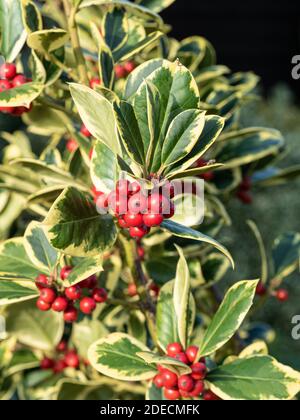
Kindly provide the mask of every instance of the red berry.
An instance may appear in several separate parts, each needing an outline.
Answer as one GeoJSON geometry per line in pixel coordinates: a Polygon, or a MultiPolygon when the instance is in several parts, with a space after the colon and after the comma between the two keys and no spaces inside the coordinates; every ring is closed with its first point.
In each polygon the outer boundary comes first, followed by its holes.
{"type": "Polygon", "coordinates": [[[13,64],[9,63],[5,63],[1,65],[0,70],[0,78],[9,79],[9,80],[13,79],[16,75],[16,66],[13,64]]]}
{"type": "Polygon", "coordinates": [[[60,360],[56,361],[54,366],[53,369],[54,373],[61,373],[67,366],[64,360],[60,360]]]}
{"type": "Polygon", "coordinates": [[[47,357],[44,357],[44,360],[43,358],[40,364],[40,368],[44,370],[52,369],[54,365],[54,360],[47,357]]]}
{"type": "Polygon", "coordinates": [[[93,299],[98,303],[102,303],[106,302],[108,295],[106,289],[102,288],[95,288],[92,295],[93,299]]]}
{"type": "Polygon", "coordinates": [[[160,291],[160,287],[154,283],[152,283],[149,288],[150,288],[150,289],[156,297],[158,296],[160,291]]]}
{"type": "Polygon", "coordinates": [[[65,355],[64,359],[65,363],[68,367],[75,368],[75,369],[79,367],[80,363],[80,361],[79,356],[73,351],[71,351],[65,355]]]}
{"type": "Polygon", "coordinates": [[[142,192],[138,192],[131,197],[128,202],[128,208],[129,212],[134,214],[143,213],[147,211],[147,198],[142,192]]]}
{"type": "Polygon", "coordinates": [[[164,397],[168,400],[178,400],[180,397],[180,392],[178,390],[174,389],[169,389],[165,388],[164,391],[164,397]]]}
{"type": "Polygon", "coordinates": [[[164,382],[163,378],[161,374],[159,374],[155,376],[153,380],[154,383],[157,388],[162,388],[164,386],[164,382]]]}
{"type": "Polygon", "coordinates": [[[73,268],[72,266],[66,266],[61,269],[60,276],[62,280],[66,280],[70,274],[73,268]]]}
{"type": "Polygon", "coordinates": [[[193,379],[197,380],[201,380],[205,379],[207,373],[207,369],[205,364],[200,362],[197,362],[191,366],[192,371],[191,375],[193,379]]]}
{"type": "Polygon", "coordinates": [[[208,172],[203,173],[200,177],[204,180],[208,182],[212,181],[214,179],[215,175],[212,171],[208,171],[208,172]]]}
{"type": "Polygon", "coordinates": [[[133,297],[137,295],[137,288],[135,284],[136,283],[132,283],[128,285],[128,287],[127,291],[129,296],[133,297]]]}
{"type": "Polygon", "coordinates": [[[94,311],[96,307],[96,303],[94,299],[89,297],[84,297],[80,302],[80,310],[85,314],[90,314],[94,311]]]}
{"type": "Polygon", "coordinates": [[[0,92],[2,92],[8,90],[12,88],[12,84],[7,80],[3,79],[4,80],[0,80],[0,92]]]}
{"type": "Polygon", "coordinates": [[[28,79],[22,74],[17,74],[12,81],[12,86],[15,88],[23,85],[27,83],[28,81],[28,79]]]}
{"type": "Polygon", "coordinates": [[[137,253],[139,257],[139,258],[143,260],[145,256],[145,249],[141,246],[140,245],[137,249],[137,253]]]}
{"type": "Polygon", "coordinates": [[[148,198],[148,209],[150,213],[163,214],[169,214],[170,212],[171,203],[169,199],[163,195],[156,192],[153,192],[148,198]]]}
{"type": "Polygon", "coordinates": [[[93,186],[91,189],[91,191],[93,195],[93,196],[98,197],[102,196],[104,193],[102,191],[98,191],[96,186],[93,186]]]}
{"type": "Polygon", "coordinates": [[[143,224],[143,218],[142,214],[137,214],[128,212],[128,213],[124,215],[124,220],[128,227],[141,227],[143,224]]]}
{"type": "Polygon", "coordinates": [[[264,284],[260,281],[257,286],[256,291],[256,295],[261,296],[262,296],[266,295],[267,291],[267,289],[264,284]]]}
{"type": "Polygon", "coordinates": [[[196,161],[195,166],[199,168],[207,166],[207,162],[208,163],[205,159],[201,158],[200,158],[196,161]]]}
{"type": "Polygon", "coordinates": [[[91,137],[92,135],[85,125],[83,123],[80,130],[80,132],[81,134],[86,137],[91,137]]]}
{"type": "Polygon", "coordinates": [[[67,323],[72,323],[77,321],[78,316],[78,312],[76,308],[74,306],[70,305],[69,305],[64,312],[64,321],[67,323]]]}
{"type": "Polygon", "coordinates": [[[195,360],[197,356],[199,348],[196,346],[189,346],[185,352],[188,359],[190,363],[193,363],[195,360]]]}
{"type": "Polygon", "coordinates": [[[278,301],[283,302],[287,302],[289,299],[289,292],[285,289],[279,289],[276,293],[276,297],[278,301]]]}
{"type": "Polygon", "coordinates": [[[164,387],[168,388],[168,389],[177,387],[178,382],[178,378],[176,374],[173,372],[167,369],[166,369],[162,372],[162,376],[164,387]]]}
{"type": "Polygon", "coordinates": [[[242,203],[249,205],[253,203],[253,199],[251,195],[246,191],[242,190],[239,190],[237,194],[237,196],[242,203]]]}
{"type": "Polygon", "coordinates": [[[36,303],[37,308],[42,311],[49,311],[51,307],[51,304],[48,303],[43,301],[41,298],[39,298],[36,303]]]}
{"type": "Polygon", "coordinates": [[[96,86],[101,85],[101,79],[99,78],[94,78],[90,80],[90,86],[93,90],[96,86]]]}
{"type": "Polygon", "coordinates": [[[180,352],[182,353],[178,353],[175,357],[174,355],[174,358],[182,363],[187,364],[189,364],[189,361],[185,353],[184,352],[180,352]]]}
{"type": "Polygon", "coordinates": [[[121,195],[114,191],[108,195],[108,205],[111,210],[117,215],[125,215],[127,212],[127,205],[128,205],[127,201],[127,197],[121,195]]]}
{"type": "Polygon", "coordinates": [[[132,238],[141,239],[146,235],[149,233],[149,229],[147,227],[143,226],[141,227],[130,227],[129,231],[130,235],[132,238]]]}
{"type": "Polygon", "coordinates": [[[63,340],[56,346],[56,350],[59,352],[65,352],[67,350],[68,346],[67,342],[64,340],[63,340]]]}
{"type": "Polygon", "coordinates": [[[179,389],[183,391],[190,392],[193,390],[194,386],[194,382],[193,378],[189,375],[183,375],[178,378],[178,385],[179,389]]]}
{"type": "Polygon", "coordinates": [[[73,300],[77,300],[81,298],[82,291],[80,287],[81,286],[75,285],[73,286],[71,286],[65,289],[65,294],[68,299],[73,300]]]}
{"type": "Polygon", "coordinates": [[[141,185],[137,182],[133,182],[130,184],[129,191],[131,194],[132,195],[139,193],[141,189],[141,185]]]}
{"type": "Polygon", "coordinates": [[[6,107],[0,106],[0,112],[2,112],[8,114],[12,114],[14,113],[14,109],[16,108],[10,107],[6,107]]]}
{"type": "Polygon", "coordinates": [[[180,343],[176,342],[177,343],[172,343],[167,346],[167,355],[171,357],[175,357],[178,354],[184,351],[180,343]]]}
{"type": "Polygon", "coordinates": [[[125,71],[129,74],[135,69],[135,65],[134,62],[130,61],[129,61],[125,63],[124,66],[125,71]]]}
{"type": "Polygon", "coordinates": [[[125,221],[124,218],[124,216],[122,216],[118,218],[118,223],[121,228],[125,229],[129,228],[129,227],[125,221]]]}
{"type": "Polygon", "coordinates": [[[68,306],[68,302],[66,298],[61,296],[60,296],[56,298],[52,305],[52,310],[56,312],[64,312],[68,306]]]}
{"type": "Polygon", "coordinates": [[[240,185],[240,189],[245,190],[243,191],[247,191],[251,190],[252,186],[252,180],[250,176],[245,176],[242,181],[240,185]]]}
{"type": "Polygon", "coordinates": [[[146,226],[151,227],[160,226],[164,219],[162,215],[160,214],[154,214],[148,213],[150,214],[144,214],[143,217],[143,221],[146,226]]]}
{"type": "Polygon", "coordinates": [[[42,300],[43,301],[49,304],[52,304],[56,298],[56,292],[52,289],[48,288],[44,288],[40,290],[40,297],[42,300]]]}
{"type": "Polygon", "coordinates": [[[35,282],[36,286],[40,289],[41,289],[50,285],[50,281],[48,277],[46,275],[42,274],[41,274],[36,278],[35,282]]]}
{"type": "Polygon", "coordinates": [[[117,79],[124,78],[126,76],[126,72],[125,68],[121,65],[116,65],[115,67],[115,71],[116,77],[117,79]]]}
{"type": "Polygon", "coordinates": [[[122,195],[127,196],[129,192],[130,184],[130,182],[126,180],[119,180],[116,185],[116,192],[120,195],[122,195]]]}
{"type": "Polygon", "coordinates": [[[78,148],[78,144],[77,144],[76,140],[72,139],[69,139],[66,144],[66,146],[67,150],[71,153],[75,152],[78,148]]]}
{"type": "Polygon", "coordinates": [[[198,380],[198,381],[195,382],[194,387],[190,393],[191,398],[192,397],[196,397],[200,396],[203,392],[205,387],[205,385],[203,381],[198,380]]]}
{"type": "Polygon", "coordinates": [[[84,280],[78,284],[81,288],[83,288],[92,289],[96,287],[97,283],[97,276],[95,275],[93,275],[84,280]]]}
{"type": "Polygon", "coordinates": [[[203,395],[203,400],[208,401],[214,401],[219,400],[221,399],[212,392],[213,391],[207,390],[209,391],[205,391],[203,395]]]}

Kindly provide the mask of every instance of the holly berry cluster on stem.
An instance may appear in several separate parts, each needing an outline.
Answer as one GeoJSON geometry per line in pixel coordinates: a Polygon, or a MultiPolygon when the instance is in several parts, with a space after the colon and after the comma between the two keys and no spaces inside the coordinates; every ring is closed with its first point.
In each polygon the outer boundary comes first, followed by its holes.
{"type": "Polygon", "coordinates": [[[115,71],[116,77],[117,79],[121,79],[126,77],[134,70],[136,66],[134,62],[130,61],[127,62],[123,64],[119,64],[115,66],[115,71]]]}
{"type": "Polygon", "coordinates": [[[41,360],[40,365],[41,370],[52,370],[56,374],[60,373],[67,368],[79,369],[81,361],[80,357],[75,349],[69,349],[68,344],[64,339],[57,345],[54,357],[51,358],[46,356],[41,360]]]}
{"type": "Polygon", "coordinates": [[[164,397],[168,400],[175,400],[191,398],[197,398],[201,397],[205,400],[216,400],[220,399],[210,391],[205,389],[205,385],[204,381],[207,374],[207,369],[204,358],[200,362],[196,362],[197,355],[199,350],[197,346],[191,346],[184,350],[180,343],[172,343],[167,346],[167,356],[175,359],[189,366],[192,372],[189,374],[185,374],[180,376],[168,369],[159,365],[158,368],[159,373],[155,377],[153,381],[157,388],[163,389],[164,397]]]}
{"type": "Polygon", "coordinates": [[[288,301],[289,299],[289,291],[283,288],[280,288],[271,292],[268,288],[264,283],[260,281],[257,286],[256,291],[256,295],[260,297],[264,297],[265,296],[270,295],[274,297],[280,302],[284,303],[288,301]]]}
{"type": "Polygon", "coordinates": [[[92,191],[96,202],[98,211],[105,212],[112,211],[118,221],[119,227],[129,231],[129,235],[137,240],[141,239],[146,235],[150,233],[151,228],[160,226],[165,219],[173,218],[175,211],[174,203],[171,201],[174,196],[174,187],[171,183],[167,182],[161,187],[156,187],[152,190],[147,191],[143,189],[140,183],[136,181],[130,182],[127,180],[119,180],[114,191],[109,194],[105,194],[99,191],[94,187],[92,191]]]}
{"type": "MultiPolygon", "coordinates": [[[[15,88],[19,87],[23,85],[32,81],[32,79],[28,78],[23,74],[17,73],[17,69],[15,64],[11,63],[5,63],[0,66],[0,92],[2,92],[15,88]]],[[[31,106],[28,108],[24,106],[13,107],[9,106],[0,106],[0,112],[1,112],[15,116],[20,116],[24,113],[31,111],[31,106]]]]}
{"type": "MultiPolygon", "coordinates": [[[[38,309],[42,311],[47,311],[52,310],[56,312],[63,312],[65,322],[70,323],[77,322],[79,311],[86,315],[90,315],[95,310],[97,305],[106,302],[107,298],[107,293],[106,289],[97,286],[97,276],[91,276],[85,280],[75,285],[64,288],[60,288],[43,273],[36,278],[36,284],[40,292],[40,296],[38,299],[36,304],[38,309]]],[[[60,275],[62,281],[66,280],[72,271],[72,266],[66,266],[62,268],[60,275]]]]}

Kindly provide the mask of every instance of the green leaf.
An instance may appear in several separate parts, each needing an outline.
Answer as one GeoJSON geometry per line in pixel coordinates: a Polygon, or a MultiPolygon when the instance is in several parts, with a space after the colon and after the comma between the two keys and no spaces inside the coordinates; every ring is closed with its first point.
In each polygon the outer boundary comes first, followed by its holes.
{"type": "Polygon", "coordinates": [[[221,252],[228,258],[234,268],[234,262],[232,257],[228,250],[222,245],[214,239],[195,230],[191,228],[181,225],[170,220],[165,220],[161,225],[161,227],[176,236],[188,239],[191,239],[209,244],[213,246],[221,252]]]}
{"type": "Polygon", "coordinates": [[[60,341],[63,335],[64,323],[62,315],[53,311],[49,312],[42,312],[35,307],[35,302],[23,302],[7,307],[6,326],[8,334],[14,334],[20,343],[30,347],[45,351],[52,351],[60,341]]]}
{"type": "Polygon", "coordinates": [[[26,32],[23,27],[21,7],[20,0],[0,0],[0,27],[1,33],[0,52],[5,58],[6,62],[13,62],[16,58],[23,47],[26,40],[26,32]]]}
{"type": "Polygon", "coordinates": [[[93,275],[103,271],[103,256],[100,254],[94,257],[89,257],[81,258],[76,261],[76,264],[73,268],[67,279],[64,281],[64,285],[67,287],[78,283],[84,280],[93,275]]]}
{"type": "Polygon", "coordinates": [[[82,357],[87,358],[88,349],[95,341],[108,335],[108,331],[102,322],[98,320],[93,316],[92,320],[86,317],[80,321],[73,324],[71,340],[82,357]]]}
{"type": "Polygon", "coordinates": [[[41,224],[37,222],[31,222],[27,228],[24,237],[24,245],[28,256],[36,267],[41,269],[43,272],[52,273],[57,262],[58,256],[57,252],[49,243],[41,224]]]}
{"type": "Polygon", "coordinates": [[[69,255],[78,257],[95,256],[111,248],[116,240],[117,232],[112,218],[109,214],[101,215],[97,212],[95,205],[81,192],[70,186],[63,192],[53,205],[43,224],[47,230],[48,236],[53,247],[60,250],[69,255]]]}
{"type": "Polygon", "coordinates": [[[105,88],[112,89],[114,82],[114,60],[111,52],[110,49],[103,45],[102,45],[99,52],[99,61],[100,75],[102,82],[105,88]]]}
{"type": "Polygon", "coordinates": [[[205,116],[205,124],[201,135],[198,141],[192,150],[182,161],[178,163],[178,166],[174,167],[167,168],[166,173],[173,177],[191,168],[193,164],[205,154],[212,146],[216,141],[224,127],[225,121],[224,119],[218,116],[213,115],[205,116]]]}
{"type": "Polygon", "coordinates": [[[71,83],[70,88],[71,94],[76,105],[79,113],[85,125],[95,138],[103,142],[116,154],[121,154],[117,131],[117,128],[112,105],[108,100],[93,90],[85,86],[77,84],[71,83]]]}
{"type": "Polygon", "coordinates": [[[126,15],[123,9],[115,8],[105,14],[102,24],[102,31],[104,35],[105,42],[112,52],[117,49],[121,47],[126,41],[128,37],[128,23],[126,15]]]}
{"type": "Polygon", "coordinates": [[[163,10],[173,4],[175,0],[143,0],[139,1],[139,3],[140,5],[152,10],[157,13],[161,12],[163,10]]]}
{"type": "Polygon", "coordinates": [[[282,279],[288,276],[296,270],[299,265],[300,249],[300,233],[286,233],[281,236],[275,240],[272,253],[273,257],[275,273],[275,278],[282,279]]]}
{"type": "Polygon", "coordinates": [[[28,36],[27,43],[29,47],[41,53],[46,55],[55,51],[64,46],[68,42],[69,38],[69,34],[65,30],[61,29],[47,29],[45,30],[41,30],[33,32],[28,36]]]}
{"type": "Polygon", "coordinates": [[[93,152],[91,163],[91,178],[98,191],[103,191],[101,192],[107,193],[111,191],[115,188],[116,182],[118,178],[119,173],[119,169],[117,157],[110,148],[100,141],[97,141],[94,147],[93,152]]]}
{"type": "Polygon", "coordinates": [[[172,121],[163,144],[162,151],[162,162],[163,168],[174,164],[189,154],[198,140],[204,127],[205,121],[205,113],[198,110],[186,110],[180,114],[172,121]]]}
{"type": "Polygon", "coordinates": [[[134,111],[133,107],[127,102],[121,101],[119,105],[114,102],[114,108],[120,135],[123,141],[125,147],[130,157],[134,160],[139,164],[143,164],[145,160],[143,145],[143,143],[137,120],[134,111]]]}
{"type": "Polygon", "coordinates": [[[284,139],[279,131],[265,128],[249,128],[228,134],[222,137],[221,145],[223,146],[217,154],[215,158],[219,161],[225,164],[227,168],[233,168],[251,163],[264,158],[267,156],[276,154],[284,145],[284,139]]]}
{"type": "Polygon", "coordinates": [[[18,277],[22,279],[27,279],[34,280],[42,271],[36,267],[29,258],[25,250],[23,238],[15,238],[3,242],[0,246],[0,277],[4,275],[8,276],[10,275],[13,277],[18,277]]]}
{"type": "Polygon", "coordinates": [[[28,34],[32,33],[33,32],[39,31],[43,29],[43,26],[42,17],[37,7],[33,1],[29,0],[21,0],[22,12],[23,23],[26,29],[28,34]]]}
{"type": "Polygon", "coordinates": [[[210,324],[199,346],[199,356],[207,356],[215,352],[230,340],[241,325],[252,305],[255,294],[258,281],[243,281],[237,283],[229,289],[221,305],[210,324]]]}
{"type": "Polygon", "coordinates": [[[264,284],[266,284],[268,280],[268,260],[266,251],[263,239],[261,234],[257,226],[253,221],[250,220],[246,222],[252,231],[256,239],[259,248],[261,260],[261,270],[260,281],[264,284]]]}
{"type": "Polygon", "coordinates": [[[117,50],[113,53],[114,61],[116,62],[121,61],[127,61],[139,53],[153,44],[155,44],[163,34],[159,31],[156,31],[140,40],[136,39],[137,38],[136,33],[133,32],[133,35],[129,34],[128,42],[124,46],[117,50]]]}
{"type": "Polygon", "coordinates": [[[235,360],[234,362],[219,367],[211,371],[206,378],[212,391],[221,398],[225,400],[289,400],[295,397],[300,390],[300,374],[292,369],[279,363],[270,356],[253,356],[248,358],[235,360]]]}
{"type": "Polygon", "coordinates": [[[179,375],[187,374],[191,373],[191,368],[185,364],[173,358],[165,356],[160,356],[151,352],[139,352],[138,351],[137,356],[144,360],[147,364],[153,364],[155,368],[157,365],[161,365],[171,370],[175,369],[176,373],[177,371],[179,375]]]}
{"type": "Polygon", "coordinates": [[[27,287],[23,286],[29,283],[27,282],[18,282],[11,280],[4,280],[0,279],[0,306],[3,306],[18,302],[32,299],[38,296],[39,294],[37,290],[32,288],[27,287]]]}
{"type": "Polygon", "coordinates": [[[96,342],[89,348],[88,355],[89,360],[95,369],[102,374],[119,380],[134,381],[139,381],[151,379],[155,376],[157,371],[156,366],[152,366],[145,362],[136,354],[140,352],[147,352],[150,350],[140,342],[127,334],[119,333],[114,333],[103,339],[96,342]]]}
{"type": "Polygon", "coordinates": [[[43,83],[34,82],[30,82],[18,87],[1,92],[0,93],[0,106],[10,106],[15,107],[20,106],[24,106],[28,108],[33,101],[40,95],[44,87],[43,83]]]}
{"type": "MultiPolygon", "coordinates": [[[[189,318],[190,296],[190,275],[188,266],[182,250],[180,247],[176,247],[178,251],[180,257],[177,266],[176,276],[174,286],[173,297],[173,301],[175,312],[177,319],[178,332],[181,344],[182,344],[183,348],[186,348],[188,343],[191,320],[189,318]]],[[[194,320],[192,320],[192,329],[193,327],[194,320]]]]}

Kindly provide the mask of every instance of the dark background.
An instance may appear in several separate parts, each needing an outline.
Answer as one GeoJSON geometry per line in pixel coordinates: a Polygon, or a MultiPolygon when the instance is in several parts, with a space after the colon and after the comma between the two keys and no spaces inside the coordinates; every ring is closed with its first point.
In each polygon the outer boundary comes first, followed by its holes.
{"type": "Polygon", "coordinates": [[[172,36],[181,39],[195,34],[203,36],[212,42],[217,51],[218,63],[227,65],[234,71],[245,71],[252,70],[262,78],[262,84],[266,92],[277,83],[283,81],[289,84],[300,101],[300,80],[294,81],[291,76],[292,65],[291,60],[294,55],[300,55],[300,0],[253,0],[249,1],[235,0],[177,0],[163,14],[164,20],[173,26],[172,36]]]}

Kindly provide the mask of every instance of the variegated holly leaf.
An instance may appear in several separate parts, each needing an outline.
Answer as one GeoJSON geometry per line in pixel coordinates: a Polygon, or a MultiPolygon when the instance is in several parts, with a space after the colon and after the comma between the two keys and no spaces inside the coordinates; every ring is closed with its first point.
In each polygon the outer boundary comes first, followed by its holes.
{"type": "Polygon", "coordinates": [[[154,381],[151,381],[148,386],[146,394],[146,400],[149,401],[153,400],[157,401],[164,400],[162,388],[157,388],[153,382],[154,381]]]}
{"type": "Polygon", "coordinates": [[[21,0],[22,12],[23,23],[26,29],[29,34],[32,32],[39,31],[43,29],[43,25],[41,13],[35,4],[32,0],[21,0]]]}
{"type": "Polygon", "coordinates": [[[1,92],[0,93],[0,106],[13,106],[11,107],[23,106],[28,108],[33,101],[40,95],[44,87],[43,83],[34,82],[30,82],[18,87],[1,92]]]}
{"type": "Polygon", "coordinates": [[[259,341],[256,341],[252,344],[248,346],[239,354],[239,358],[244,358],[256,355],[268,355],[268,349],[267,344],[263,341],[257,340],[259,341]]]}
{"type": "Polygon", "coordinates": [[[20,281],[8,280],[0,279],[0,306],[10,305],[14,303],[28,300],[33,299],[39,295],[39,294],[36,288],[27,287],[28,285],[28,281],[20,281]]]}
{"type": "Polygon", "coordinates": [[[252,178],[252,182],[260,187],[268,187],[281,185],[298,178],[300,175],[300,165],[296,165],[286,168],[268,167],[257,171],[253,174],[252,178]]]}
{"type": "Polygon", "coordinates": [[[90,320],[87,316],[80,321],[73,324],[71,340],[75,346],[79,353],[83,358],[87,358],[87,353],[89,348],[95,341],[105,337],[109,334],[109,332],[103,323],[104,322],[98,320],[96,314],[93,314],[90,320]]]}
{"type": "Polygon", "coordinates": [[[119,380],[136,381],[147,380],[153,378],[156,374],[157,370],[156,366],[151,366],[136,354],[142,352],[149,352],[150,350],[143,344],[129,335],[121,333],[113,333],[107,337],[96,342],[89,348],[88,354],[88,358],[94,368],[102,374],[119,380]]]}
{"type": "Polygon", "coordinates": [[[15,238],[3,242],[0,246],[0,277],[6,276],[7,277],[12,276],[12,278],[28,279],[33,280],[43,271],[36,267],[28,256],[25,247],[23,238],[15,238]]]}
{"type": "Polygon", "coordinates": [[[62,337],[64,328],[64,323],[63,318],[60,314],[53,311],[49,312],[42,312],[38,309],[37,309],[34,301],[30,301],[11,305],[7,308],[6,319],[6,326],[8,334],[12,334],[17,337],[18,341],[24,345],[45,351],[52,351],[60,341],[62,337]]]}
{"type": "Polygon", "coordinates": [[[127,42],[113,53],[113,57],[115,62],[122,61],[127,61],[131,59],[140,52],[152,45],[158,43],[158,41],[163,34],[162,32],[158,31],[153,32],[148,35],[145,34],[145,29],[140,25],[136,23],[138,22],[130,21],[135,24],[129,27],[129,32],[127,42]]]}
{"type": "Polygon", "coordinates": [[[103,270],[103,256],[100,254],[94,257],[90,257],[80,258],[76,260],[76,264],[73,268],[67,279],[63,282],[65,286],[70,286],[78,283],[84,280],[93,275],[97,274],[103,270]]]}
{"type": "Polygon", "coordinates": [[[271,357],[263,355],[257,355],[242,359],[238,359],[225,365],[217,367],[208,374],[206,379],[210,388],[216,395],[225,400],[290,400],[296,396],[300,390],[300,373],[288,367],[281,364],[271,357]]]}
{"type": "Polygon", "coordinates": [[[276,239],[274,244],[272,253],[273,257],[275,273],[275,278],[282,279],[288,276],[296,270],[299,265],[300,251],[300,233],[286,233],[276,239]]]}
{"type": "Polygon", "coordinates": [[[99,52],[99,61],[100,77],[102,81],[103,86],[108,89],[112,89],[114,84],[115,77],[114,68],[115,64],[114,63],[114,59],[110,49],[106,46],[105,45],[101,45],[99,52]]]}
{"type": "Polygon", "coordinates": [[[23,47],[26,40],[26,32],[23,25],[21,7],[20,0],[0,0],[0,29],[1,35],[0,50],[0,54],[4,56],[7,62],[13,62],[16,58],[23,47]]]}
{"type": "MultiPolygon", "coordinates": [[[[195,302],[191,294],[188,296],[188,308],[185,303],[186,302],[179,302],[178,293],[178,288],[180,288],[179,281],[179,276],[177,279],[176,293],[175,290],[175,282],[171,281],[165,284],[160,290],[160,292],[157,307],[156,320],[157,336],[160,347],[166,352],[167,344],[180,341],[180,336],[190,337],[192,333],[196,314],[196,309],[195,302]],[[177,312],[182,303],[184,303],[181,310],[185,311],[178,319],[177,317],[175,307],[175,298],[176,300],[177,312]]],[[[180,271],[181,266],[180,262],[179,270],[180,271]]],[[[184,298],[186,301],[186,296],[184,298]]]]}
{"type": "Polygon", "coordinates": [[[70,88],[71,94],[76,105],[82,120],[94,137],[104,143],[115,153],[121,155],[121,151],[119,143],[116,123],[112,105],[106,98],[88,87],[82,85],[71,83],[70,88]]]}
{"type": "Polygon", "coordinates": [[[143,0],[139,1],[139,3],[140,5],[152,10],[157,13],[161,12],[163,10],[173,4],[175,0],[143,0]]]}
{"type": "Polygon", "coordinates": [[[114,51],[119,48],[127,42],[128,36],[128,21],[127,16],[124,10],[116,7],[106,13],[103,20],[102,25],[102,31],[106,45],[110,48],[111,51],[114,51]]]}
{"type": "Polygon", "coordinates": [[[28,36],[27,43],[29,47],[37,51],[42,54],[48,54],[53,52],[64,46],[68,42],[69,38],[69,33],[62,29],[47,29],[45,30],[41,30],[33,32],[28,36]]]}
{"type": "Polygon", "coordinates": [[[109,214],[102,215],[98,213],[94,204],[85,194],[74,188],[70,187],[63,192],[53,205],[43,223],[50,241],[53,247],[69,255],[76,257],[93,257],[98,255],[111,248],[116,240],[117,232],[115,225],[112,218],[109,214]]]}
{"type": "Polygon", "coordinates": [[[187,374],[191,373],[191,368],[185,364],[173,358],[165,356],[160,356],[151,352],[140,352],[136,354],[148,364],[153,364],[155,368],[158,365],[160,365],[173,371],[174,371],[180,375],[187,374]]]}
{"type": "Polygon", "coordinates": [[[24,239],[24,245],[28,256],[36,267],[39,268],[44,272],[51,274],[54,269],[58,259],[58,254],[56,250],[51,246],[46,236],[41,224],[37,222],[31,222],[27,228],[25,232],[24,239]]]}
{"type": "Polygon", "coordinates": [[[97,141],[94,147],[93,152],[91,163],[91,178],[95,187],[97,188],[97,190],[102,192],[107,193],[111,191],[115,188],[116,182],[118,178],[119,172],[118,160],[117,157],[109,147],[101,141],[97,141]]]}
{"type": "Polygon", "coordinates": [[[234,268],[234,262],[232,257],[228,250],[222,245],[214,239],[197,231],[193,229],[179,224],[170,220],[165,220],[161,225],[162,228],[176,236],[188,239],[191,239],[209,244],[216,248],[221,252],[228,258],[234,268]]]}
{"type": "Polygon", "coordinates": [[[230,340],[241,325],[250,309],[252,305],[255,294],[258,281],[243,281],[237,283],[229,289],[220,307],[212,320],[199,345],[199,352],[198,356],[207,356],[215,352],[230,340]]]}

